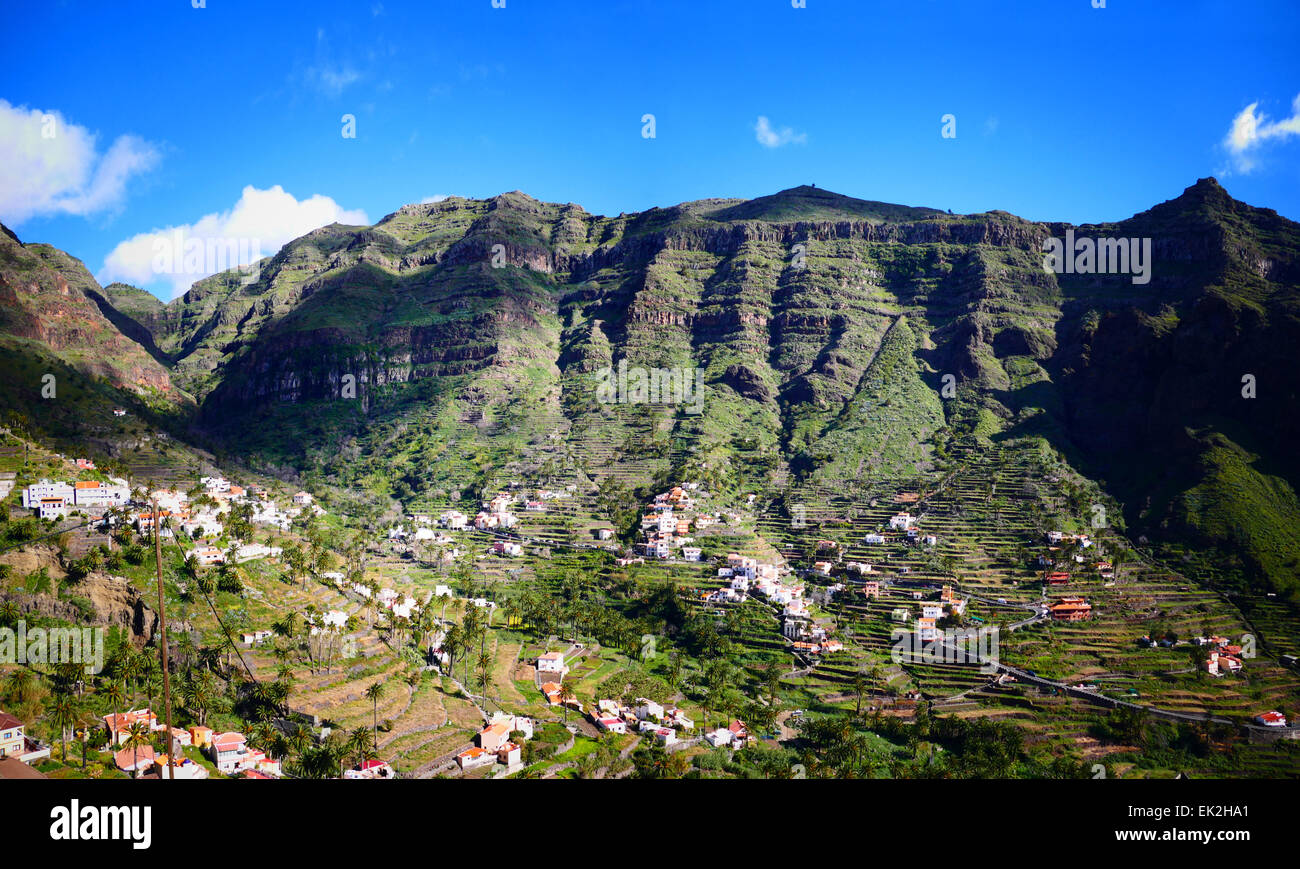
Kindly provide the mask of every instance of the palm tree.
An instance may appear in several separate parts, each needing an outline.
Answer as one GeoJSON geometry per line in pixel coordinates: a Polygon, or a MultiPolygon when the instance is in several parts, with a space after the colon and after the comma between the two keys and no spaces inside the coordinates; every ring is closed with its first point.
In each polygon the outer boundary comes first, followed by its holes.
{"type": "Polygon", "coordinates": [[[21,668],[10,673],[6,681],[7,685],[6,692],[13,702],[20,704],[28,703],[36,698],[39,693],[39,685],[34,679],[30,671],[21,668]]]}
{"type": "Polygon", "coordinates": [[[294,752],[301,755],[306,751],[311,742],[311,731],[306,725],[299,723],[292,727],[288,736],[288,743],[294,752]]]}
{"type": "Polygon", "coordinates": [[[559,693],[560,701],[564,708],[564,720],[566,725],[569,708],[569,703],[576,697],[571,685],[567,680],[561,682],[559,693]]]}
{"type": "Polygon", "coordinates": [[[66,693],[60,692],[55,695],[49,709],[50,722],[59,728],[62,760],[66,765],[67,759],[66,743],[68,730],[76,726],[78,719],[78,711],[73,697],[66,693]]]}
{"type": "Polygon", "coordinates": [[[131,688],[131,702],[133,706],[138,693],[138,683],[145,665],[142,656],[126,649],[119,662],[120,674],[131,688]]]}
{"type": "Polygon", "coordinates": [[[377,744],[377,701],[386,695],[386,689],[382,681],[376,681],[367,688],[364,696],[372,700],[372,723],[375,743],[377,744]]]}
{"type": "Polygon", "coordinates": [[[868,687],[868,683],[863,673],[859,670],[854,672],[851,683],[853,692],[856,696],[856,702],[855,715],[860,717],[862,704],[863,699],[868,687]]]}
{"type": "Polygon", "coordinates": [[[133,761],[132,778],[138,777],[138,747],[150,745],[151,733],[148,723],[141,721],[136,721],[127,728],[127,738],[124,745],[131,748],[133,753],[133,761]]]}
{"type": "Polygon", "coordinates": [[[212,699],[212,686],[210,673],[201,673],[186,678],[181,687],[181,695],[183,704],[195,717],[201,726],[206,725],[206,719],[212,699]]]}
{"type": "Polygon", "coordinates": [[[492,659],[490,655],[484,650],[479,656],[478,663],[480,672],[481,690],[484,708],[487,704],[487,683],[489,674],[491,669],[492,659]]]}
{"type": "Polygon", "coordinates": [[[346,750],[348,757],[356,759],[358,766],[365,761],[375,756],[376,748],[372,734],[359,726],[350,732],[346,745],[346,750]]]}
{"type": "Polygon", "coordinates": [[[1115,582],[1119,581],[1122,566],[1132,560],[1132,555],[1129,550],[1117,546],[1111,555],[1111,559],[1113,575],[1115,582]]]}
{"type": "MultiPolygon", "coordinates": [[[[108,703],[108,707],[113,713],[113,721],[117,722],[118,711],[126,701],[126,692],[121,683],[114,679],[98,691],[104,695],[104,701],[108,703]]],[[[113,734],[109,734],[109,740],[113,740],[113,734]]]]}

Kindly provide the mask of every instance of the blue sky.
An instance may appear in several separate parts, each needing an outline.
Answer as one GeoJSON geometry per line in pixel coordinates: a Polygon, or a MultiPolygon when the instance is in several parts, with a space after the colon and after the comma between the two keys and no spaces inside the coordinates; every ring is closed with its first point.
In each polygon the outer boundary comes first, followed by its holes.
{"type": "Polygon", "coordinates": [[[543,200],[576,202],[594,213],[612,214],[707,197],[753,197],[805,183],[864,198],[972,212],[998,208],[1032,218],[1087,222],[1122,218],[1176,195],[1200,177],[1216,174],[1236,198],[1300,218],[1300,7],[1292,0],[1115,0],[1096,10],[1090,0],[810,0],[799,10],[787,0],[509,0],[503,10],[484,0],[255,2],[158,0],[138,3],[44,2],[7,15],[0,45],[7,62],[0,107],[0,217],[26,241],[48,241],[80,257],[101,279],[126,278],[169,298],[189,281],[142,271],[141,252],[155,230],[257,235],[269,255],[284,239],[334,217],[377,219],[407,203],[442,194],[485,197],[516,188],[543,200]],[[56,117],[58,152],[31,131],[47,113],[56,117]],[[940,136],[944,114],[956,116],[956,139],[940,136]],[[643,139],[641,117],[655,114],[656,138],[643,139]],[[356,117],[356,139],[342,137],[342,115],[356,117]],[[773,132],[764,144],[755,130],[761,116],[773,132]]]}

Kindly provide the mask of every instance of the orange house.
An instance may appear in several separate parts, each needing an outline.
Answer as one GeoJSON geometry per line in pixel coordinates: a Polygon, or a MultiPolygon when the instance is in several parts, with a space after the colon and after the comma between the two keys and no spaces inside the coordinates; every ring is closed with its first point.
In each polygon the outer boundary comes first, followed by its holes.
{"type": "Polygon", "coordinates": [[[1050,607],[1052,618],[1057,621],[1081,621],[1089,619],[1092,607],[1082,597],[1064,597],[1050,607]]]}

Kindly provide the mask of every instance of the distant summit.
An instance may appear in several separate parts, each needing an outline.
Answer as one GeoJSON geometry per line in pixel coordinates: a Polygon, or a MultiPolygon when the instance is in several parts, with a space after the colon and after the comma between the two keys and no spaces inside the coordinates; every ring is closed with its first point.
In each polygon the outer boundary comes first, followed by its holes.
{"type": "Polygon", "coordinates": [[[770,195],[752,199],[710,214],[711,219],[724,221],[751,220],[782,222],[797,220],[838,220],[849,219],[891,222],[922,220],[945,215],[943,211],[931,208],[915,207],[859,199],[809,185],[802,185],[770,195]]]}

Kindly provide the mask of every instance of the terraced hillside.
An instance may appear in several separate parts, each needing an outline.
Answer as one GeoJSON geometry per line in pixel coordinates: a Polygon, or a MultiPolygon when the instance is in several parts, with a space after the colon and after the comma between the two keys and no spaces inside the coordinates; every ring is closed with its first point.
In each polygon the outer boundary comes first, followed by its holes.
{"type": "Polygon", "coordinates": [[[1282,370],[1297,336],[1297,226],[1273,213],[1235,201],[1212,179],[1203,179],[1178,197],[1123,222],[1094,226],[1033,223],[1002,212],[962,215],[873,203],[803,186],[751,201],[707,200],[610,218],[512,193],[481,201],[458,199],[405,207],[370,227],[328,226],[290,243],[251,274],[237,271],[209,277],[170,305],[155,307],[122,286],[102,294],[118,322],[148,332],[177,381],[201,399],[199,436],[274,467],[292,467],[393,496],[407,506],[466,487],[490,487],[501,474],[569,467],[596,485],[605,475],[640,484],[684,475],[739,492],[780,490],[789,482],[835,487],[862,485],[877,477],[927,473],[943,461],[942,444],[954,434],[1044,436],[1111,496],[1128,527],[1153,539],[1215,553],[1201,577],[1228,589],[1297,594],[1297,469],[1286,447],[1300,431],[1294,389],[1281,381],[1243,397],[1243,376],[1282,370]],[[1150,242],[1149,275],[1044,270],[1044,243],[1071,236],[1150,242]],[[669,372],[671,396],[635,394],[638,372],[669,372]]]}

